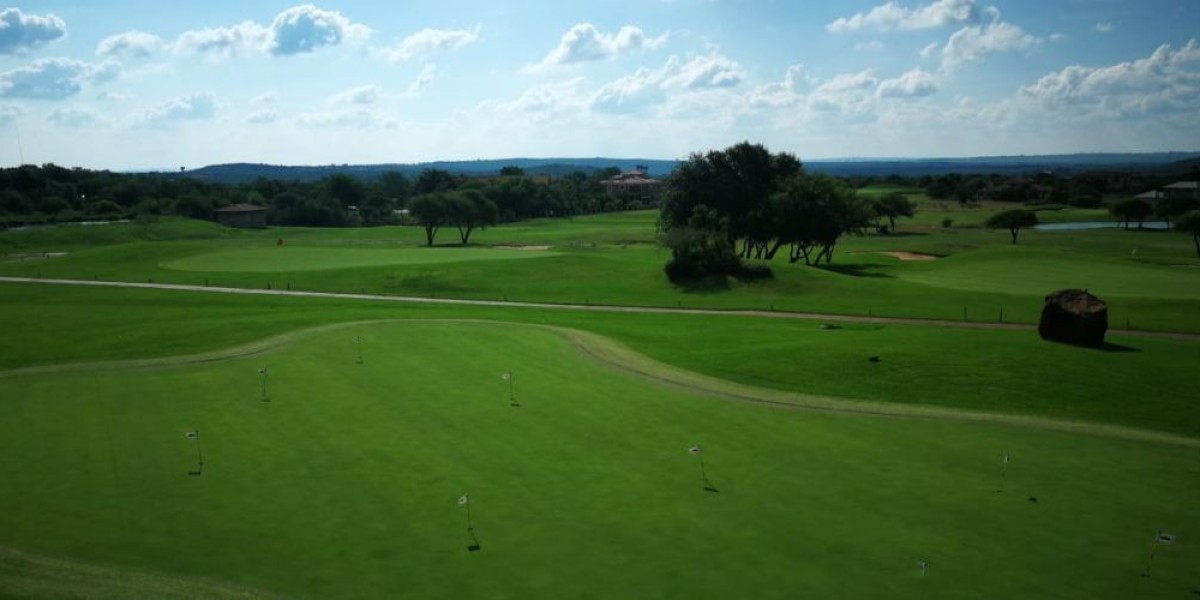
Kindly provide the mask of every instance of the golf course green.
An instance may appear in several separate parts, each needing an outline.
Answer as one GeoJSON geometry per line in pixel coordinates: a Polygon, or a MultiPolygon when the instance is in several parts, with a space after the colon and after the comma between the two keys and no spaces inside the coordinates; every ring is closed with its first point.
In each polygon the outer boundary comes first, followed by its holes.
{"type": "MultiPolygon", "coordinates": [[[[1005,232],[941,226],[929,215],[901,224],[899,233],[845,238],[832,265],[817,268],[774,262],[772,279],[673,286],[663,276],[664,251],[655,245],[653,212],[513,223],[476,232],[472,245],[425,248],[418,228],[230,230],[190,221],[105,226],[78,236],[67,228],[0,232],[0,276],[29,279],[0,281],[0,553],[0,598],[1109,598],[1186,598],[1200,589],[1200,409],[1191,397],[1200,353],[1200,263],[1187,238],[1167,232],[1024,232],[1014,247],[1005,232]],[[1088,287],[1110,303],[1108,346],[1087,348],[1043,342],[1033,330],[1045,292],[1068,286],[1088,287]],[[935,260],[897,260],[889,252],[925,253],[935,260]]],[[[946,211],[966,224],[986,220],[984,209],[946,211]]]]}

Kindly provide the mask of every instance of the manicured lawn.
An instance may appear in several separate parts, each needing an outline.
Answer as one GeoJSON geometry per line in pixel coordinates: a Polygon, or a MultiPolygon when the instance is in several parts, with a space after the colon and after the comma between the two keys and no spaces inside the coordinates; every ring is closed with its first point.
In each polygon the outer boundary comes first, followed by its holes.
{"type": "Polygon", "coordinates": [[[302,335],[256,353],[196,363],[127,369],[115,365],[0,378],[0,539],[0,545],[86,563],[210,580],[298,597],[775,597],[1022,598],[1176,598],[1197,589],[1200,467],[1195,448],[944,420],[849,416],[774,408],[685,391],[589,358],[589,353],[554,330],[507,324],[451,321],[412,321],[357,326],[302,335]],[[1156,529],[1174,532],[1178,542],[1158,549],[1150,579],[1141,577],[1156,529]],[[713,493],[704,491],[697,457],[686,450],[699,442],[713,493]],[[205,469],[196,477],[197,447],[183,432],[199,429],[205,469]],[[501,372],[512,372],[518,408],[510,407],[501,372]],[[473,538],[456,499],[470,493],[473,538]],[[269,367],[269,403],[260,400],[260,366],[269,367]],[[355,364],[354,335],[362,338],[365,364],[355,364]],[[1002,479],[1001,456],[1013,456],[1002,479]],[[926,577],[915,567],[928,560],[926,577]]]}
{"type": "Polygon", "coordinates": [[[164,267],[181,271],[234,272],[272,272],[307,271],[397,265],[438,264],[467,261],[516,260],[549,256],[556,254],[543,249],[532,249],[455,247],[363,249],[355,248],[329,248],[310,246],[279,246],[272,248],[258,247],[234,250],[226,250],[195,255],[165,263],[164,267]]]}

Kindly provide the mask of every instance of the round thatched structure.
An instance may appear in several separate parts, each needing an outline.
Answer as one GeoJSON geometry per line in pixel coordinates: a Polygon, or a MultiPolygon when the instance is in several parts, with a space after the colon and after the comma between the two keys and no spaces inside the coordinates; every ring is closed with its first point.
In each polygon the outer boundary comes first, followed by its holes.
{"type": "Polygon", "coordinates": [[[1064,289],[1052,293],[1046,296],[1038,328],[1038,332],[1042,339],[1080,345],[1103,345],[1108,324],[1106,303],[1086,290],[1074,289],[1064,289]]]}

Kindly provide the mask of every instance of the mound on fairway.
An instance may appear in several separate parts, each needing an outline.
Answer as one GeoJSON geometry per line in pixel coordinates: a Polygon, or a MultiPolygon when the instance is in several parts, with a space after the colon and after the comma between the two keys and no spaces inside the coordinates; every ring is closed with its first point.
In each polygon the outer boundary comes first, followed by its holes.
{"type": "Polygon", "coordinates": [[[1039,248],[1016,248],[987,249],[973,253],[915,265],[911,268],[895,272],[896,276],[905,280],[946,288],[999,293],[1042,294],[1058,289],[1074,287],[1091,290],[1103,297],[1113,296],[1176,299],[1200,299],[1200,274],[1193,269],[1158,265],[1136,264],[1071,252],[1039,248]]]}
{"type": "Polygon", "coordinates": [[[336,248],[309,246],[284,246],[250,248],[203,253],[167,262],[162,266],[176,270],[217,272],[258,272],[303,271],[396,265],[437,264],[443,263],[527,259],[555,255],[552,251],[533,252],[519,248],[432,247],[362,248],[336,248]]]}
{"type": "Polygon", "coordinates": [[[540,327],[482,322],[412,321],[326,330],[231,360],[136,368],[86,368],[0,377],[0,543],[36,554],[184,576],[201,576],[295,597],[519,597],[523,598],[616,597],[1175,598],[1192,590],[1200,529],[1194,509],[1200,499],[1200,461],[1190,447],[933,419],[877,418],[768,407],[659,382],[652,364],[635,372],[595,359],[587,338],[540,327]],[[1141,577],[1156,529],[1174,532],[1178,542],[1157,552],[1152,578],[1141,577]],[[266,366],[269,378],[264,402],[258,368],[266,366]],[[457,501],[465,492],[469,494],[471,523],[457,501]]]}

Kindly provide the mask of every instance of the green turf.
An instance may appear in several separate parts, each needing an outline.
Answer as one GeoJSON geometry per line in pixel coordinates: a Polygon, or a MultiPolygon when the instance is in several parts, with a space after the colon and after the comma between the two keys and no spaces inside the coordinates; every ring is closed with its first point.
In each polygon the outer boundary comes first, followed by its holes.
{"type": "Polygon", "coordinates": [[[178,366],[88,369],[0,378],[0,475],[8,484],[0,498],[0,543],[39,555],[185,577],[199,577],[296,597],[867,597],[1038,598],[1182,598],[1195,588],[1200,470],[1194,448],[949,421],[818,414],[700,396],[594,361],[554,330],[472,322],[409,322],[360,326],[302,336],[253,356],[178,366]],[[1140,577],[1157,528],[1177,534],[1177,544],[1159,549],[1151,578],[1140,577]],[[719,493],[703,492],[697,459],[685,449],[703,443],[707,472],[719,493]],[[190,476],[197,450],[182,432],[199,428],[205,462],[203,476],[190,476]],[[474,541],[455,501],[462,492],[471,493],[474,541]],[[520,408],[511,408],[500,372],[512,371],[520,408]],[[270,402],[262,402],[256,368],[268,365],[270,402]],[[353,335],[363,338],[365,364],[355,364],[353,335]],[[1002,482],[999,457],[1008,451],[1014,458],[1002,482]],[[929,576],[918,575],[916,561],[928,560],[929,576]]]}
{"type": "Polygon", "coordinates": [[[191,256],[164,263],[164,267],[178,270],[220,272],[228,271],[255,272],[305,271],[393,265],[438,264],[466,261],[514,260],[547,256],[555,254],[541,249],[533,250],[506,248],[460,248],[450,247],[387,249],[369,249],[278,246],[219,251],[191,256]]]}

